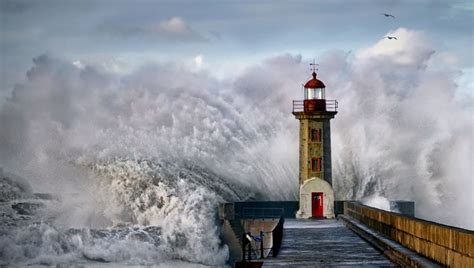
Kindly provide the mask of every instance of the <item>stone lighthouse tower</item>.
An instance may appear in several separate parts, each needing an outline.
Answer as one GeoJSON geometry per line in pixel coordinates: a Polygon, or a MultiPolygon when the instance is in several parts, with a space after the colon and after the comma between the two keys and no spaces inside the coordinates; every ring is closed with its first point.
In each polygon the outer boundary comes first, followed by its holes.
{"type": "Polygon", "coordinates": [[[326,100],[325,95],[325,86],[323,82],[317,79],[316,69],[313,69],[312,78],[304,86],[304,100],[293,100],[293,113],[300,122],[299,153],[299,183],[300,189],[299,198],[299,210],[297,213],[297,218],[334,218],[334,193],[332,187],[331,156],[330,120],[334,118],[337,113],[337,106],[338,104],[336,100],[326,100]]]}

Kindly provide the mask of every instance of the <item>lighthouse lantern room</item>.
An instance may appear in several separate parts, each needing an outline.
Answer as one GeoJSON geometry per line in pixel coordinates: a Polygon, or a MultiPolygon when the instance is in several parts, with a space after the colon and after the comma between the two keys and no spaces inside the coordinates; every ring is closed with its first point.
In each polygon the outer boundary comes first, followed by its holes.
{"type": "Polygon", "coordinates": [[[314,62],[313,67],[312,78],[304,86],[304,100],[293,100],[293,115],[300,121],[299,164],[299,185],[300,189],[299,196],[299,209],[297,213],[297,218],[334,218],[334,193],[332,187],[331,156],[330,121],[337,113],[337,106],[338,104],[336,100],[326,100],[325,91],[325,85],[322,81],[318,80],[314,62]]]}

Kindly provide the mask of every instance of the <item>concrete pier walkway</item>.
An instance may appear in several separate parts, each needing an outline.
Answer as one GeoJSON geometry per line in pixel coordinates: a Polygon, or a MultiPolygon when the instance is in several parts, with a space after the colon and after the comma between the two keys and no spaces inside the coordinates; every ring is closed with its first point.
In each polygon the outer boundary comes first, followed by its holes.
{"type": "Polygon", "coordinates": [[[346,227],[340,222],[336,220],[305,220],[285,219],[283,240],[278,256],[274,258],[268,258],[264,260],[263,267],[277,267],[281,266],[298,267],[326,267],[330,266],[337,267],[396,267],[381,253],[375,249],[369,244],[346,227]]]}

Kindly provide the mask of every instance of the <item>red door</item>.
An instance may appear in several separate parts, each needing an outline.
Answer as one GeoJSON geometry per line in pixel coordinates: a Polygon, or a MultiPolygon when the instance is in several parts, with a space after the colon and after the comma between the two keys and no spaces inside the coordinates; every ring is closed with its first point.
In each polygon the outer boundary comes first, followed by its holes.
{"type": "Polygon", "coordinates": [[[323,193],[321,192],[312,192],[312,216],[314,217],[323,218],[323,193]]]}

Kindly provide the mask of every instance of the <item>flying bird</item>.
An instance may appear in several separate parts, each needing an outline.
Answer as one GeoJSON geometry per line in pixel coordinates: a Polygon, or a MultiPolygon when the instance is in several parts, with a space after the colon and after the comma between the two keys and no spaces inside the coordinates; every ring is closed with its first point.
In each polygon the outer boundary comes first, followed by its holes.
{"type": "Polygon", "coordinates": [[[392,15],[387,13],[381,13],[381,15],[384,15],[386,17],[390,17],[394,18],[396,17],[392,15]]]}
{"type": "Polygon", "coordinates": [[[396,37],[392,36],[386,36],[387,39],[392,40],[393,39],[398,40],[396,37]]]}

